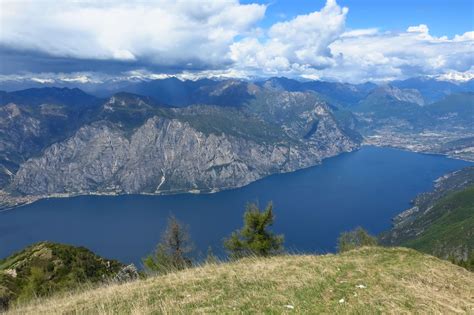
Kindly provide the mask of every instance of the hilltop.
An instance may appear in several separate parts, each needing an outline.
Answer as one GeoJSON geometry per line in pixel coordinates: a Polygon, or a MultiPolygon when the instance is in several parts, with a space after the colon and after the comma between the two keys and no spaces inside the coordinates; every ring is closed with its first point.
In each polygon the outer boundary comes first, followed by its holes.
{"type": "Polygon", "coordinates": [[[154,313],[282,313],[286,312],[319,313],[351,312],[362,313],[392,312],[397,313],[409,312],[436,313],[457,312],[468,313],[474,310],[474,275],[465,269],[439,259],[410,249],[367,247],[336,255],[331,254],[322,256],[304,255],[289,255],[266,258],[249,258],[230,263],[210,264],[170,274],[118,285],[111,285],[75,293],[65,294],[19,306],[10,310],[10,314],[113,313],[133,313],[137,314],[154,313]]]}
{"type": "Polygon", "coordinates": [[[48,242],[41,242],[30,246],[0,261],[0,311],[15,301],[26,301],[35,296],[44,296],[56,292],[66,291],[77,287],[78,283],[101,283],[115,275],[126,266],[117,261],[105,259],[96,255],[86,248],[48,242]]]}

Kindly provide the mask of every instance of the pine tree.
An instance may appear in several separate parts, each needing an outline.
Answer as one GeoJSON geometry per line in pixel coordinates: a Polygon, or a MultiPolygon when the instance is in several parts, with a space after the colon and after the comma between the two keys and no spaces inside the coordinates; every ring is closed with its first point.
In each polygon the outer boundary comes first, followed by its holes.
{"type": "Polygon", "coordinates": [[[256,204],[249,204],[244,215],[244,226],[239,230],[233,232],[229,238],[224,241],[224,245],[228,252],[231,258],[236,259],[251,255],[262,256],[270,256],[280,253],[283,249],[283,243],[284,239],[283,235],[275,235],[267,229],[274,223],[273,205],[269,203],[265,210],[261,211],[256,204]]]}
{"type": "Polygon", "coordinates": [[[189,235],[187,227],[182,225],[173,215],[168,220],[168,224],[166,229],[162,236],[162,241],[158,244],[154,253],[144,258],[143,262],[146,268],[154,272],[161,273],[165,273],[186,268],[192,266],[192,261],[188,254],[192,251],[193,247],[189,235]]]}

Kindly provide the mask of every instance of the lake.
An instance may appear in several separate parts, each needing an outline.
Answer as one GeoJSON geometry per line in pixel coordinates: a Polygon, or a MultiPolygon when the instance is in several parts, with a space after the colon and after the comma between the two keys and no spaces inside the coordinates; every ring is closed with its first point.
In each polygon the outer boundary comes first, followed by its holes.
{"type": "Polygon", "coordinates": [[[364,147],[360,150],[325,160],[322,165],[290,173],[270,176],[242,188],[211,194],[188,194],[161,196],[128,195],[115,197],[99,196],[81,196],[72,198],[43,200],[13,210],[0,213],[0,259],[35,242],[46,240],[84,246],[105,257],[117,259],[125,263],[132,262],[140,266],[141,258],[154,249],[166,224],[167,218],[171,213],[188,226],[196,248],[195,255],[204,255],[210,245],[216,254],[222,254],[222,239],[241,226],[245,204],[256,200],[263,208],[269,201],[273,201],[276,220],[273,230],[285,235],[285,246],[292,251],[325,253],[334,251],[338,233],[360,225],[372,233],[377,234],[389,228],[392,217],[408,207],[410,202],[418,193],[432,189],[433,180],[446,173],[472,164],[467,162],[434,155],[421,154],[386,148],[364,147]]]}

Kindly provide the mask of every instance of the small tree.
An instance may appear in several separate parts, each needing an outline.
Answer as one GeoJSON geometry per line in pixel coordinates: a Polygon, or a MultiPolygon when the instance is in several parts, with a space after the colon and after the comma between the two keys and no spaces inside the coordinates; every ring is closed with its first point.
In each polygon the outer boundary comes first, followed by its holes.
{"type": "Polygon", "coordinates": [[[283,235],[275,235],[267,229],[274,223],[273,205],[269,203],[265,210],[261,212],[256,204],[249,204],[244,215],[244,225],[241,230],[234,231],[228,239],[224,240],[224,246],[229,253],[231,258],[236,259],[251,255],[264,256],[274,255],[282,251],[284,238],[283,235]]]}
{"type": "Polygon", "coordinates": [[[173,215],[168,220],[168,224],[166,229],[162,236],[162,241],[158,244],[154,253],[149,255],[143,259],[144,266],[152,271],[159,273],[166,273],[177,270],[180,270],[191,266],[192,262],[188,255],[192,250],[193,248],[189,235],[187,227],[182,225],[173,215]]]}
{"type": "Polygon", "coordinates": [[[353,230],[348,232],[342,232],[338,239],[338,243],[337,247],[339,252],[343,252],[364,246],[377,246],[377,238],[371,235],[365,230],[361,227],[358,227],[353,230]]]}

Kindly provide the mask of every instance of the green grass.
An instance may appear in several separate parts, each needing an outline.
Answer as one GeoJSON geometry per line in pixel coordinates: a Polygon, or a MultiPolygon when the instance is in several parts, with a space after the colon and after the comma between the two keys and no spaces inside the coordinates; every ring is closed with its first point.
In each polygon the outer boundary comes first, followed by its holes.
{"type": "Polygon", "coordinates": [[[172,314],[209,313],[217,314],[292,313],[318,314],[351,313],[359,314],[420,312],[425,313],[468,313],[474,310],[474,276],[469,271],[442,260],[409,249],[372,247],[359,249],[336,255],[315,256],[311,255],[287,255],[268,258],[247,258],[234,262],[218,264],[210,264],[178,272],[119,285],[112,285],[69,293],[16,306],[9,311],[13,314],[172,314]]]}

